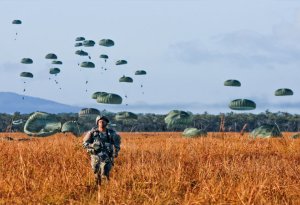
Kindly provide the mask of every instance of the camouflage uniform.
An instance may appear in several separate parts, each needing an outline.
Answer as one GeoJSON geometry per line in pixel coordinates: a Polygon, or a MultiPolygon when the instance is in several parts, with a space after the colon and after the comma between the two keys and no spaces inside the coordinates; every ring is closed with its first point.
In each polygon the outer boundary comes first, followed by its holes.
{"type": "Polygon", "coordinates": [[[95,175],[97,174],[96,179],[100,170],[101,172],[101,176],[106,176],[108,180],[109,178],[109,174],[112,167],[114,163],[114,157],[117,157],[120,150],[120,144],[121,142],[120,137],[114,130],[108,129],[107,128],[105,132],[100,132],[97,127],[89,131],[85,136],[83,141],[83,145],[91,155],[91,165],[95,175]]]}

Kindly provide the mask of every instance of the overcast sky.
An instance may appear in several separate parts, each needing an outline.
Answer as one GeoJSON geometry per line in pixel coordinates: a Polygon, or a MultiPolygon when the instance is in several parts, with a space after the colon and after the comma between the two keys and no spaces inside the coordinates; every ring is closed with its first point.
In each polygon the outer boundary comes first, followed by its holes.
{"type": "Polygon", "coordinates": [[[173,0],[107,1],[95,0],[77,1],[39,0],[0,0],[1,45],[0,56],[0,91],[8,91],[48,99],[67,104],[116,111],[127,110],[135,112],[147,112],[166,113],[174,108],[201,114],[205,111],[212,113],[229,112],[228,103],[236,98],[247,98],[256,102],[257,108],[253,113],[265,111],[285,111],[299,114],[300,110],[300,1],[292,0],[173,0]],[[88,52],[96,65],[96,69],[86,69],[78,67],[78,63],[89,60],[88,58],[75,55],[75,39],[78,35],[97,42],[94,48],[81,48],[88,52]],[[98,104],[91,98],[92,92],[103,91],[120,94],[123,98],[123,105],[112,105],[98,104]],[[64,64],[59,67],[62,72],[55,77],[59,84],[55,84],[54,77],[50,80],[49,68],[54,67],[44,56],[52,51],[64,64]],[[291,88],[295,95],[286,97],[277,97],[273,95],[277,88],[291,88]],[[34,78],[26,82],[26,93],[23,92],[24,86],[23,79],[18,75],[23,71],[33,72],[34,78]],[[115,40],[115,46],[109,48],[98,46],[99,39],[108,38],[115,40]],[[239,79],[242,85],[238,88],[222,86],[226,79],[239,79]],[[118,79],[123,75],[130,76],[135,80],[132,84],[119,83],[118,79]],[[20,60],[25,57],[30,57],[35,62],[31,65],[20,64],[20,60]],[[118,59],[127,59],[128,65],[118,66],[114,64],[118,59]],[[141,69],[147,70],[147,76],[135,76],[134,72],[141,69]],[[99,54],[109,54],[109,60],[105,65],[99,54]],[[14,25],[10,22],[15,19],[22,19],[23,25],[14,25]],[[107,70],[102,70],[103,65],[107,70]]]}

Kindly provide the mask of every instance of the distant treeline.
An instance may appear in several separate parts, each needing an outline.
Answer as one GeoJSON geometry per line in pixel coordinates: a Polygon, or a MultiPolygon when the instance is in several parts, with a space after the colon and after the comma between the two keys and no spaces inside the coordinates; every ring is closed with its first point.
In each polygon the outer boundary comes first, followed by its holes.
{"type": "MultiPolygon", "coordinates": [[[[232,112],[224,114],[210,114],[206,113],[193,115],[193,120],[190,124],[178,125],[169,129],[164,121],[166,115],[154,114],[138,114],[138,120],[126,121],[117,121],[114,119],[115,113],[104,111],[106,116],[108,116],[111,121],[112,126],[118,131],[151,132],[177,131],[181,131],[188,127],[193,127],[211,132],[218,132],[222,127],[224,131],[236,132],[240,132],[244,126],[244,131],[251,131],[255,128],[263,124],[277,124],[281,131],[296,132],[300,130],[300,114],[292,114],[284,112],[279,112],[273,113],[268,111],[257,114],[245,113],[234,113],[232,112]]],[[[17,112],[11,115],[9,114],[0,114],[0,132],[10,131],[8,130],[17,131],[23,131],[24,123],[20,125],[12,125],[12,121],[22,119],[26,121],[31,114],[21,114],[17,112]]],[[[78,113],[61,113],[56,116],[63,123],[72,120],[78,120],[78,113]]],[[[90,128],[95,125],[89,121],[83,127],[90,128]]]]}

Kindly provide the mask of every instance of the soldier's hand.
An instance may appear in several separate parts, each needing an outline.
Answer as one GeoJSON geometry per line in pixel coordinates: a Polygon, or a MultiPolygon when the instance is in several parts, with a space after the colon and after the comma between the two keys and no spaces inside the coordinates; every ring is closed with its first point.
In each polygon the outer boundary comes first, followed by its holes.
{"type": "Polygon", "coordinates": [[[88,148],[87,151],[89,154],[95,154],[95,150],[91,148],[88,148]]]}
{"type": "Polygon", "coordinates": [[[113,155],[114,158],[117,158],[118,156],[118,152],[115,152],[113,155]]]}

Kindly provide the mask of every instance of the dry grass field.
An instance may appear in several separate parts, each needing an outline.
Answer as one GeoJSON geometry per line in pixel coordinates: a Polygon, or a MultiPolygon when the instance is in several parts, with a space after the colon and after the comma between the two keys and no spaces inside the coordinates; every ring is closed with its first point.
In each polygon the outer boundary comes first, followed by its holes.
{"type": "MultiPolygon", "coordinates": [[[[149,204],[159,205],[206,204],[300,204],[300,140],[293,140],[288,138],[292,133],[284,133],[284,139],[264,139],[252,140],[234,133],[210,133],[207,138],[191,139],[182,138],[179,133],[120,133],[122,140],[121,152],[115,163],[112,173],[110,182],[103,185],[100,192],[101,193],[100,204],[126,204],[130,205],[149,204]]],[[[93,174],[89,163],[89,156],[81,146],[82,137],[76,138],[71,135],[58,134],[47,138],[35,138],[29,141],[10,141],[0,140],[0,204],[98,204],[98,190],[94,187],[93,174]]],[[[15,133],[9,135],[15,139],[28,138],[25,134],[15,133]]],[[[9,136],[8,133],[1,133],[0,137],[9,136]]]]}

